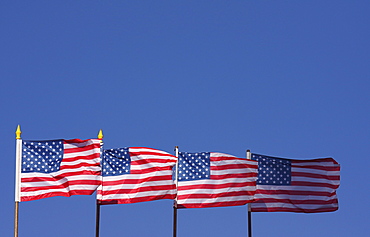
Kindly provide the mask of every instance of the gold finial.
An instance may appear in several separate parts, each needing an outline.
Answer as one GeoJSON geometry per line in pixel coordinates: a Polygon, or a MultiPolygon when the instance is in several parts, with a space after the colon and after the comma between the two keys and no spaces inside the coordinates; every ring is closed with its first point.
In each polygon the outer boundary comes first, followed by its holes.
{"type": "Polygon", "coordinates": [[[98,134],[98,139],[102,140],[103,138],[103,133],[101,128],[98,134]]]}
{"type": "Polygon", "coordinates": [[[18,124],[17,129],[15,133],[16,135],[16,139],[21,139],[21,133],[22,133],[20,129],[20,124],[19,126],[18,124]]]}

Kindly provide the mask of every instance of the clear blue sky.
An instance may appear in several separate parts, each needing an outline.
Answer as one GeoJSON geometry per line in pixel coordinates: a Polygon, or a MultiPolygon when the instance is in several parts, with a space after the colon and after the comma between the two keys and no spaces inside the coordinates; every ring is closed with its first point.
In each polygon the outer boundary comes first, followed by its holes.
{"type": "MultiPolygon", "coordinates": [[[[357,236],[370,236],[369,216],[370,76],[370,1],[309,1],[0,1],[0,58],[1,160],[0,173],[2,182],[0,221],[2,236],[13,236],[15,155],[15,128],[21,124],[23,139],[92,138],[103,128],[105,148],[140,146],[152,147],[173,153],[174,146],[179,146],[181,151],[217,151],[244,157],[246,149],[262,154],[290,158],[334,157],[341,165],[341,185],[338,192],[340,206],[338,212],[317,214],[273,213],[253,213],[253,236],[357,236]]],[[[67,236],[94,237],[95,219],[95,195],[90,196],[58,197],[20,203],[20,237],[63,237],[67,236]]],[[[172,235],[172,200],[164,200],[137,204],[102,206],[101,236],[160,237],[172,235]]],[[[238,207],[180,210],[178,214],[178,236],[247,237],[247,215],[245,206],[238,207]]]]}

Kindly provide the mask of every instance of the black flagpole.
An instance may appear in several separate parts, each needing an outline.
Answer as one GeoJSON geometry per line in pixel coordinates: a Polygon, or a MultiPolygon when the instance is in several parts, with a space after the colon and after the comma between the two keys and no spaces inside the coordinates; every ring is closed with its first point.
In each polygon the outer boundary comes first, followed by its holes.
{"type": "Polygon", "coordinates": [[[173,237],[176,237],[177,235],[177,212],[176,201],[174,201],[173,210],[173,237]]]}
{"type": "MultiPolygon", "coordinates": [[[[252,204],[248,203],[248,237],[252,237],[252,218],[251,205],[252,204]]],[[[248,149],[246,153],[247,157],[247,159],[251,159],[251,153],[249,149],[248,149]]]]}
{"type": "Polygon", "coordinates": [[[96,232],[95,236],[98,237],[99,237],[100,229],[100,204],[98,200],[97,199],[96,208],[96,227],[95,234],[96,232]]]}
{"type": "Polygon", "coordinates": [[[250,209],[250,204],[248,204],[248,237],[252,237],[252,221],[251,219],[252,217],[250,209]]]}
{"type": "MultiPolygon", "coordinates": [[[[177,195],[174,201],[173,210],[173,237],[176,237],[177,235],[177,195]]],[[[175,173],[175,178],[176,188],[177,190],[178,182],[178,161],[177,159],[175,173]]],[[[178,159],[178,146],[175,146],[175,154],[178,159]]]]}

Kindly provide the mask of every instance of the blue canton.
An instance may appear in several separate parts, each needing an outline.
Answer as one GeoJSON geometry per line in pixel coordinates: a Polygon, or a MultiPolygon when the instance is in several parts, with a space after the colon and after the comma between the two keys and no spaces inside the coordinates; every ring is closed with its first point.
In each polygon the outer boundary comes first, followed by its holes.
{"type": "Polygon", "coordinates": [[[257,184],[264,185],[291,185],[291,161],[286,159],[271,157],[256,154],[252,154],[252,160],[258,161],[258,173],[257,184]]]}
{"type": "Polygon", "coordinates": [[[36,172],[43,173],[48,173],[55,172],[60,170],[60,165],[63,158],[64,149],[63,144],[63,140],[53,140],[49,141],[23,141],[22,148],[22,163],[21,172],[24,173],[36,172]]]}
{"type": "Polygon", "coordinates": [[[104,150],[103,159],[103,166],[102,175],[105,176],[115,176],[125,174],[129,174],[130,172],[130,168],[131,160],[129,152],[129,148],[120,148],[118,149],[112,149],[104,150]]]}
{"type": "Polygon", "coordinates": [[[179,152],[178,169],[178,181],[185,181],[205,179],[210,179],[210,154],[209,152],[197,153],[179,152]]]}

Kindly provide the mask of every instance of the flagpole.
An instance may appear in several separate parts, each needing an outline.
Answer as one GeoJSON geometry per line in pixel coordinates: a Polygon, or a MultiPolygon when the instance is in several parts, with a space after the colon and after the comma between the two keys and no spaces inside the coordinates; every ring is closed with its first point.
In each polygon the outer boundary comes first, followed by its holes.
{"type": "MultiPolygon", "coordinates": [[[[252,237],[252,216],[251,207],[251,203],[248,203],[248,237],[252,237]]],[[[251,159],[251,153],[249,149],[246,152],[247,159],[251,159]]]]}
{"type": "Polygon", "coordinates": [[[95,236],[98,237],[99,237],[100,229],[100,205],[98,200],[97,199],[96,208],[96,223],[95,236]]]}
{"type": "MultiPolygon", "coordinates": [[[[99,237],[100,231],[100,215],[101,205],[99,201],[100,200],[96,200],[96,213],[95,236],[98,237],[99,237]]],[[[100,140],[101,146],[101,151],[100,153],[102,157],[103,147],[103,133],[101,128],[98,134],[98,139],[100,140]]],[[[103,177],[101,173],[101,175],[101,180],[103,177]]],[[[101,183],[101,187],[103,185],[102,181],[101,183]]],[[[101,191],[103,191],[102,189],[101,191]]]]}
{"type": "Polygon", "coordinates": [[[21,163],[22,143],[20,125],[17,126],[16,135],[16,160],[15,189],[15,207],[14,226],[14,237],[18,237],[18,230],[19,216],[19,212],[20,192],[20,177],[21,167],[20,169],[21,163]]]}
{"type": "MultiPolygon", "coordinates": [[[[176,197],[174,201],[173,210],[173,237],[176,237],[177,235],[177,194],[176,197]]],[[[177,160],[175,170],[175,177],[176,189],[178,193],[178,188],[177,190],[178,184],[178,160],[179,150],[178,146],[175,146],[175,155],[177,158],[177,160]]]]}

